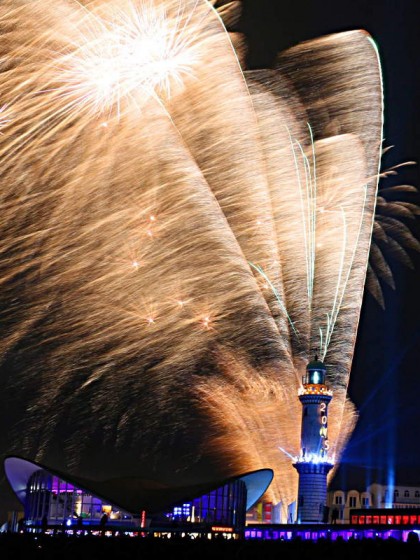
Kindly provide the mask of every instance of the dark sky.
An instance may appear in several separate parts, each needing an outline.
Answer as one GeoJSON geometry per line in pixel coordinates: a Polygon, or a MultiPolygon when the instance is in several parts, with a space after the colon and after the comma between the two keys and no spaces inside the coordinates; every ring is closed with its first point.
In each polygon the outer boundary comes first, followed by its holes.
{"type": "MultiPolygon", "coordinates": [[[[419,295],[420,257],[418,252],[408,250],[413,262],[413,270],[401,264],[390,254],[385,254],[392,269],[396,283],[396,289],[384,288],[386,310],[381,309],[369,293],[365,293],[348,393],[360,412],[359,420],[333,484],[363,484],[373,481],[391,481],[395,475],[395,483],[420,486],[420,408],[418,404],[418,365],[420,361],[420,299],[419,295]]],[[[355,29],[363,29],[369,32],[377,44],[383,73],[384,101],[384,147],[394,146],[382,159],[382,170],[409,161],[420,162],[420,53],[418,0],[350,0],[314,2],[309,0],[245,0],[241,28],[247,35],[249,44],[248,65],[253,68],[265,67],[274,61],[276,53],[302,41],[327,34],[355,29]]],[[[401,167],[396,175],[380,181],[379,188],[407,184],[420,187],[419,164],[401,167]]],[[[420,229],[417,221],[407,223],[419,239],[420,229]]],[[[419,196],[414,193],[403,199],[419,203],[419,196]]]]}

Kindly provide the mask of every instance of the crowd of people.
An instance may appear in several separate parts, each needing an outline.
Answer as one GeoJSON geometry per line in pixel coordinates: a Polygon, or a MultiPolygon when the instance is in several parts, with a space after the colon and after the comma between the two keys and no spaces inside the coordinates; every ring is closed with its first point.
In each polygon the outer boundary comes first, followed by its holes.
{"type": "Polygon", "coordinates": [[[205,538],[176,537],[168,538],[147,537],[75,535],[59,534],[55,535],[28,533],[5,533],[0,534],[0,559],[5,560],[57,560],[101,560],[108,558],[115,560],[144,560],[156,557],[172,560],[310,560],[317,558],[324,560],[381,560],[385,558],[393,558],[397,560],[418,560],[420,556],[420,545],[417,533],[411,532],[405,541],[390,538],[354,539],[344,540],[339,538],[335,540],[321,539],[310,541],[297,538],[289,541],[274,540],[257,541],[242,539],[235,540],[216,537],[211,539],[205,538]]]}

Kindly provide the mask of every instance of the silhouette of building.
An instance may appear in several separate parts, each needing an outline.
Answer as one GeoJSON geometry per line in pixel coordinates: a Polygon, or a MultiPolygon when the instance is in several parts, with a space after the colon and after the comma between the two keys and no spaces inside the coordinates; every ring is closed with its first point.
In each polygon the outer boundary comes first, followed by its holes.
{"type": "Polygon", "coordinates": [[[24,529],[37,530],[47,525],[51,530],[88,530],[130,532],[155,528],[182,527],[196,528],[200,532],[221,532],[238,535],[244,530],[247,509],[253,506],[266,491],[273,478],[273,470],[261,469],[222,481],[218,484],[204,484],[181,488],[177,487],[155,487],[135,479],[125,480],[96,481],[78,478],[13,455],[5,459],[4,468],[8,481],[24,509],[24,529]],[[103,516],[107,515],[107,523],[102,526],[103,516]]]}

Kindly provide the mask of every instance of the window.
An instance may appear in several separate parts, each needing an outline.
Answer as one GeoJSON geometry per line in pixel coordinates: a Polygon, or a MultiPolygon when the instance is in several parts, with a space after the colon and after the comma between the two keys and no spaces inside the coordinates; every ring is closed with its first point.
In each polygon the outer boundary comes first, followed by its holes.
{"type": "Polygon", "coordinates": [[[342,496],[335,496],[335,504],[337,505],[341,505],[342,503],[342,496]]]}
{"type": "Polygon", "coordinates": [[[399,496],[399,492],[398,490],[394,490],[394,498],[398,498],[399,496]]]}
{"type": "Polygon", "coordinates": [[[363,497],[362,500],[362,506],[369,506],[369,498],[367,497],[363,497]]]}
{"type": "Polygon", "coordinates": [[[356,498],[355,496],[351,496],[349,499],[349,506],[352,508],[356,507],[356,498]]]}
{"type": "Polygon", "coordinates": [[[418,490],[416,490],[415,493],[415,498],[420,498],[420,491],[418,490]]]}
{"type": "Polygon", "coordinates": [[[410,497],[408,496],[410,495],[408,490],[405,490],[404,493],[404,497],[406,498],[410,497]]]}

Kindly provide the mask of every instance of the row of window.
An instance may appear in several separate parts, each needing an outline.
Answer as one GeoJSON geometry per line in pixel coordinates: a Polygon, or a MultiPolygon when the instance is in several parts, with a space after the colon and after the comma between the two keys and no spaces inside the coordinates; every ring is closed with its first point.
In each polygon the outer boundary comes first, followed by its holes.
{"type": "MultiPolygon", "coordinates": [[[[95,524],[104,519],[104,515],[111,520],[121,520],[125,523],[138,523],[131,514],[120,510],[113,505],[103,503],[101,499],[88,492],[84,491],[48,472],[41,469],[32,474],[28,481],[25,505],[25,518],[31,522],[38,523],[44,519],[50,524],[57,524],[65,521],[72,525],[73,519],[82,524],[95,524]]],[[[245,522],[245,514],[247,494],[246,485],[243,480],[234,480],[206,494],[173,508],[172,512],[165,513],[166,518],[172,521],[216,523],[235,526],[242,526],[245,522]]]]}
{"type": "MultiPolygon", "coordinates": [[[[357,503],[357,496],[349,496],[349,507],[356,507],[357,503]]],[[[343,505],[343,496],[339,495],[334,497],[334,503],[337,505],[343,505]]],[[[369,497],[362,497],[360,501],[362,506],[369,506],[370,501],[369,497]]],[[[404,498],[410,498],[410,490],[405,490],[403,494],[404,498]]],[[[414,498],[420,498],[420,490],[414,490],[414,498]]],[[[399,490],[395,489],[393,494],[395,498],[399,498],[400,494],[399,490]]],[[[385,501],[388,497],[388,491],[385,494],[385,501]]]]}
{"type": "Polygon", "coordinates": [[[356,514],[351,516],[351,523],[359,525],[371,525],[369,524],[378,525],[416,525],[420,523],[420,515],[413,514],[411,515],[362,515],[356,514]]]}
{"type": "Polygon", "coordinates": [[[167,514],[167,517],[175,521],[188,521],[218,523],[239,526],[244,523],[244,515],[246,499],[246,488],[245,483],[241,480],[237,480],[226,484],[213,491],[194,499],[191,502],[185,503],[173,509],[172,513],[167,514]]]}
{"type": "MultiPolygon", "coordinates": [[[[357,497],[353,496],[349,496],[349,507],[353,508],[357,506],[357,497]]],[[[361,505],[365,507],[369,507],[370,503],[369,497],[362,497],[361,500],[361,505]]],[[[343,505],[343,496],[335,496],[335,502],[333,502],[337,505],[343,505]]]]}
{"type": "MultiPolygon", "coordinates": [[[[410,497],[410,493],[409,490],[405,490],[404,492],[404,496],[405,498],[409,498],[410,497]]],[[[420,490],[415,490],[414,495],[415,498],[420,498],[420,490]]],[[[399,497],[399,492],[398,490],[394,490],[394,497],[399,497]]],[[[385,494],[385,497],[387,497],[387,491],[385,494]]]]}
{"type": "Polygon", "coordinates": [[[86,492],[65,481],[42,470],[33,473],[28,482],[25,506],[25,517],[35,522],[46,516],[49,523],[56,523],[66,519],[93,520],[99,521],[105,512],[112,519],[127,519],[132,520],[132,516],[108,504],[104,504],[102,500],[86,492]]]}

